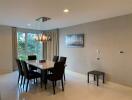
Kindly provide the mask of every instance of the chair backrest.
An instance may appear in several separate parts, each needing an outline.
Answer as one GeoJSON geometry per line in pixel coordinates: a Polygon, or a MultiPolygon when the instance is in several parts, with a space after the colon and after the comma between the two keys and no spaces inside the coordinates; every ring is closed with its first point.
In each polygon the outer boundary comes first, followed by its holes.
{"type": "Polygon", "coordinates": [[[59,63],[60,62],[64,62],[65,65],[66,61],[67,57],[60,57],[59,63]]]}
{"type": "Polygon", "coordinates": [[[53,62],[58,62],[59,56],[54,56],[53,58],[53,62]]]}
{"type": "Polygon", "coordinates": [[[61,79],[63,76],[65,68],[64,63],[65,62],[56,62],[54,65],[54,75],[57,79],[61,79]]]}
{"type": "Polygon", "coordinates": [[[21,63],[22,62],[18,59],[16,59],[16,61],[18,68],[19,74],[23,75],[21,74],[23,74],[23,69],[21,63]]]}
{"type": "Polygon", "coordinates": [[[22,66],[23,68],[23,72],[25,77],[28,77],[29,71],[27,67],[27,63],[25,61],[21,61],[22,66]]]}
{"type": "Polygon", "coordinates": [[[28,55],[28,60],[37,60],[37,59],[36,55],[28,55]]]}

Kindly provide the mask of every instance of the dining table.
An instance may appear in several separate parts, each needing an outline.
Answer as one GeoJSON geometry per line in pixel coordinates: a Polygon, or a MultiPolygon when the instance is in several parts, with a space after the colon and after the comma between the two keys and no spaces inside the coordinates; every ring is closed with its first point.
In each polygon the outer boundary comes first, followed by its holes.
{"type": "MultiPolygon", "coordinates": [[[[50,69],[54,67],[54,62],[53,61],[45,60],[28,60],[25,62],[29,65],[31,65],[37,68],[38,69],[42,70],[41,71],[42,78],[40,79],[42,79],[41,82],[42,83],[47,84],[47,73],[48,69],[50,69]]],[[[42,88],[42,84],[41,85],[42,88]]]]}

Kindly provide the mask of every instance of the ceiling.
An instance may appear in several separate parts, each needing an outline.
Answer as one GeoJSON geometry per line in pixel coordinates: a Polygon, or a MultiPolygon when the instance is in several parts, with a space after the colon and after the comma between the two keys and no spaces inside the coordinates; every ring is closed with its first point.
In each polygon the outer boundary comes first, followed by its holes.
{"type": "Polygon", "coordinates": [[[0,0],[0,24],[3,25],[13,26],[17,27],[33,29],[42,30],[47,30],[52,29],[65,27],[79,24],[93,21],[98,20],[124,15],[132,13],[132,0],[0,0]],[[48,21],[43,23],[39,22],[37,22],[34,20],[40,17],[49,17],[52,19],[48,21]],[[71,11],[69,13],[65,13],[62,11],[66,8],[67,8],[71,11]],[[30,25],[27,24],[32,24],[30,25]]]}

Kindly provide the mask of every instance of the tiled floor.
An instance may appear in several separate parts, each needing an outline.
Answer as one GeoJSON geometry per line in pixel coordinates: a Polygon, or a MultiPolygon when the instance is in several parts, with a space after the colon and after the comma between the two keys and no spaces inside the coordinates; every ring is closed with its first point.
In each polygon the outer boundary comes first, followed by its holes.
{"type": "MultiPolygon", "coordinates": [[[[67,70],[66,75],[65,90],[63,93],[59,87],[56,89],[56,95],[52,95],[52,88],[50,83],[48,86],[46,91],[43,87],[43,89],[40,88],[40,86],[37,86],[31,85],[30,89],[28,93],[25,93],[23,89],[22,88],[18,88],[17,83],[17,72],[16,72],[9,74],[4,75],[0,75],[0,86],[1,100],[132,100],[132,88],[123,86],[116,84],[108,82],[107,83],[98,87],[94,84],[93,83],[89,84],[88,85],[86,80],[87,80],[86,76],[75,73],[68,71],[67,70]]],[[[60,83],[58,81],[57,87],[60,83]]]]}

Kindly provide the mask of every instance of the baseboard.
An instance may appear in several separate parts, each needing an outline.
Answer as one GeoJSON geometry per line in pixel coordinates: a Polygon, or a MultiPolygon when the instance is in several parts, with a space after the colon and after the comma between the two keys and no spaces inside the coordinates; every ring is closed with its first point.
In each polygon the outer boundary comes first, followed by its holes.
{"type": "Polygon", "coordinates": [[[13,71],[11,70],[0,70],[0,75],[7,74],[7,73],[11,73],[13,71]]]}
{"type": "MultiPolygon", "coordinates": [[[[111,81],[110,80],[106,80],[105,83],[106,84],[110,84],[116,86],[117,85],[121,87],[128,88],[132,88],[132,86],[122,84],[111,81]]],[[[82,74],[68,69],[66,69],[66,72],[69,72],[75,75],[79,75],[81,78],[86,79],[87,79],[87,75],[86,74],[82,74]]],[[[90,78],[92,78],[91,76],[90,78]]]]}

